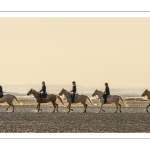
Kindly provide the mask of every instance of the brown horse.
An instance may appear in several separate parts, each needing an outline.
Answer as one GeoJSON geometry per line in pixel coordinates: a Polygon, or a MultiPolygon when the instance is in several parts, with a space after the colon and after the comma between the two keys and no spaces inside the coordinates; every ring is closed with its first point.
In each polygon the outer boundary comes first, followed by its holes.
{"type": "Polygon", "coordinates": [[[150,91],[149,91],[146,89],[141,96],[144,97],[142,96],[147,96],[149,103],[146,108],[147,114],[148,112],[148,108],[150,105],[150,91]]]}
{"type": "MultiPolygon", "coordinates": [[[[53,106],[54,106],[54,110],[51,112],[55,112],[55,108],[56,109],[58,113],[58,104],[56,102],[57,99],[61,102],[64,107],[65,107],[65,106],[60,96],[53,94],[47,94],[47,97],[43,99],[42,103],[45,103],[52,102],[53,106]]],[[[38,104],[37,107],[39,113],[39,110],[43,110],[41,109],[40,108],[41,102],[41,98],[39,96],[40,93],[35,90],[32,88],[31,89],[27,94],[28,95],[29,95],[33,94],[37,101],[38,104]]]]}
{"type": "MultiPolygon", "coordinates": [[[[85,109],[83,112],[84,113],[85,113],[88,105],[86,103],[87,98],[88,99],[92,105],[96,106],[98,104],[95,104],[91,101],[89,97],[85,95],[79,95],[78,93],[78,98],[75,100],[73,104],[76,103],[82,103],[85,109]]],[[[70,92],[69,92],[65,89],[63,88],[59,94],[61,96],[64,94],[66,98],[68,103],[69,103],[67,107],[69,109],[68,113],[71,112],[69,111],[74,109],[71,109],[71,106],[72,100],[70,96],[70,92]]]]}
{"type": "Polygon", "coordinates": [[[7,102],[9,105],[7,109],[6,107],[6,112],[11,105],[13,107],[13,111],[11,112],[14,112],[14,107],[13,102],[14,98],[19,104],[21,104],[17,98],[16,97],[16,96],[10,94],[6,94],[8,95],[4,95],[1,99],[0,97],[0,103],[2,103],[7,102]]]}

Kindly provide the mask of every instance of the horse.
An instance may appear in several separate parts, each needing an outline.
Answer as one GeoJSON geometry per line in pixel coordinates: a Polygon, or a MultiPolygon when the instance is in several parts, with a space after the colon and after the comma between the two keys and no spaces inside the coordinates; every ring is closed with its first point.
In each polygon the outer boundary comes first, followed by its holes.
{"type": "MultiPolygon", "coordinates": [[[[52,113],[55,112],[55,108],[56,109],[58,113],[58,104],[56,102],[57,98],[61,103],[65,108],[65,106],[60,96],[53,94],[47,94],[47,96],[45,99],[44,97],[42,103],[45,103],[52,102],[52,103],[54,107],[54,111],[53,109],[52,113]]],[[[33,94],[36,99],[38,104],[37,105],[38,112],[40,112],[38,111],[43,109],[40,109],[40,107],[41,103],[41,99],[39,95],[41,94],[34,89],[32,87],[27,94],[28,95],[29,95],[33,94]]]]}
{"type": "Polygon", "coordinates": [[[1,99],[0,97],[0,103],[2,103],[6,102],[10,105],[6,108],[6,111],[8,111],[8,108],[12,106],[13,107],[13,111],[11,112],[14,112],[14,108],[13,101],[14,99],[19,103],[21,104],[17,98],[16,97],[16,96],[10,94],[6,94],[8,95],[4,95],[1,99]]]}
{"type": "MultiPolygon", "coordinates": [[[[96,106],[98,104],[95,104],[91,101],[89,97],[85,95],[79,95],[78,93],[78,98],[73,102],[76,103],[82,103],[85,109],[84,109],[83,113],[85,113],[88,105],[86,103],[87,98],[88,99],[92,105],[96,106]]],[[[69,109],[68,113],[69,113],[71,109],[72,111],[74,110],[72,109],[71,108],[72,100],[70,95],[70,91],[69,93],[66,89],[63,88],[59,94],[59,96],[62,96],[64,94],[66,98],[68,103],[69,103],[67,107],[69,109]]]]}
{"type": "MultiPolygon", "coordinates": [[[[121,96],[115,95],[110,95],[112,96],[108,96],[107,99],[107,103],[105,104],[108,104],[115,103],[116,107],[116,111],[113,113],[117,113],[118,107],[119,106],[120,107],[119,110],[121,113],[121,104],[119,103],[119,99],[121,99],[121,100],[125,105],[127,108],[128,106],[123,100],[121,96]]],[[[101,112],[101,110],[105,112],[102,108],[104,104],[104,100],[103,95],[104,93],[103,92],[96,89],[92,95],[92,96],[96,96],[96,94],[99,98],[101,103],[100,111],[98,112],[101,112]]]]}
{"type": "Polygon", "coordinates": [[[150,105],[150,91],[149,91],[146,89],[141,96],[144,97],[142,96],[147,96],[149,103],[146,108],[147,114],[148,112],[148,108],[150,105]]]}

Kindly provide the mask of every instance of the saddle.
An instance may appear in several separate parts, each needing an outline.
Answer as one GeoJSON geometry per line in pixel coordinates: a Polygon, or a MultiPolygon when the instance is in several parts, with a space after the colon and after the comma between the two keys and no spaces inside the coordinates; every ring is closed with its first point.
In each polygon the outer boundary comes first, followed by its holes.
{"type": "Polygon", "coordinates": [[[107,95],[107,97],[106,97],[105,93],[103,96],[104,100],[104,104],[106,104],[108,100],[109,97],[110,99],[111,95],[107,95]]]}
{"type": "Polygon", "coordinates": [[[45,94],[40,93],[39,96],[41,98],[46,98],[47,97],[47,93],[43,93],[45,94]]]}
{"type": "MultiPolygon", "coordinates": [[[[74,100],[78,99],[78,93],[76,93],[74,99],[74,100]]],[[[70,98],[72,99],[72,94],[70,94],[70,98]]]]}
{"type": "Polygon", "coordinates": [[[4,95],[0,95],[0,98],[3,98],[4,95]]]}
{"type": "Polygon", "coordinates": [[[3,92],[0,92],[0,98],[3,98],[4,94],[3,96],[3,92]]]}

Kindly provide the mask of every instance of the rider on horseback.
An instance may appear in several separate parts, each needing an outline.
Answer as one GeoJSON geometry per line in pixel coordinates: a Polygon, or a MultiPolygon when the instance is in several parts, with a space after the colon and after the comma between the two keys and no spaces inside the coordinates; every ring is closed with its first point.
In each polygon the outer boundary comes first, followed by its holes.
{"type": "Polygon", "coordinates": [[[71,96],[72,98],[72,104],[74,101],[76,90],[76,84],[74,80],[72,83],[73,85],[72,90],[69,92],[72,92],[71,96]]]}
{"type": "Polygon", "coordinates": [[[39,92],[43,92],[41,93],[40,93],[41,101],[42,103],[43,101],[44,96],[46,93],[46,89],[45,82],[43,80],[42,85],[43,85],[41,90],[39,92]]]}
{"type": "Polygon", "coordinates": [[[106,88],[105,89],[103,96],[104,100],[104,104],[107,103],[107,96],[110,95],[110,91],[108,85],[108,83],[105,83],[106,88]]]}
{"type": "Polygon", "coordinates": [[[0,98],[4,97],[3,96],[3,90],[1,84],[0,86],[0,98]]]}

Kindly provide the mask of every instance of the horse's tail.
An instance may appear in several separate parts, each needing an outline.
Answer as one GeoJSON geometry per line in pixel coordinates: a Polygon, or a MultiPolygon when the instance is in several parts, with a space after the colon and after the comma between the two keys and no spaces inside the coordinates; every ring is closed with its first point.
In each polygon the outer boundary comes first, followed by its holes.
{"type": "Polygon", "coordinates": [[[63,102],[60,96],[56,95],[58,96],[56,96],[59,101],[61,102],[64,107],[66,107],[63,102]]]}
{"type": "Polygon", "coordinates": [[[13,95],[14,99],[20,104],[22,104],[17,98],[17,97],[13,95]]]}
{"type": "Polygon", "coordinates": [[[120,95],[119,97],[123,103],[124,103],[126,107],[129,107],[129,105],[123,101],[123,99],[120,95]]]}
{"type": "Polygon", "coordinates": [[[95,104],[91,101],[89,97],[87,95],[87,98],[90,102],[92,105],[97,106],[97,104],[95,104]]]}

